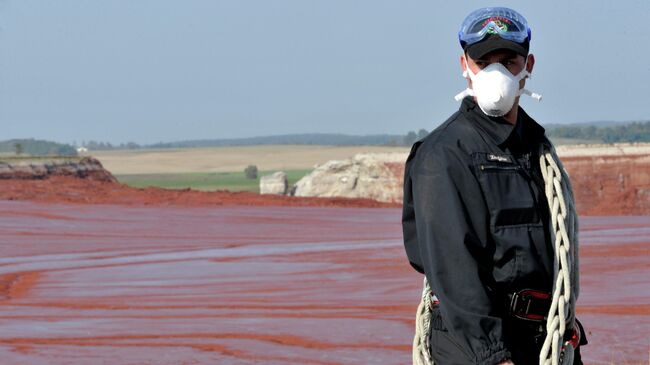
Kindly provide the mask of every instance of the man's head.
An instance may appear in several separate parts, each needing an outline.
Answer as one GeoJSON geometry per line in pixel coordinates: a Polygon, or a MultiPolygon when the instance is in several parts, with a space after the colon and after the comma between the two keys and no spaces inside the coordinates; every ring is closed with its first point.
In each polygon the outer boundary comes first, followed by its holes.
{"type": "Polygon", "coordinates": [[[517,108],[519,96],[523,89],[526,79],[532,71],[535,60],[533,55],[529,51],[531,32],[524,17],[512,9],[499,7],[497,8],[483,8],[470,13],[465,19],[458,34],[460,44],[464,51],[461,57],[461,66],[469,84],[468,94],[474,95],[483,111],[487,114],[493,116],[504,116],[517,108]]]}

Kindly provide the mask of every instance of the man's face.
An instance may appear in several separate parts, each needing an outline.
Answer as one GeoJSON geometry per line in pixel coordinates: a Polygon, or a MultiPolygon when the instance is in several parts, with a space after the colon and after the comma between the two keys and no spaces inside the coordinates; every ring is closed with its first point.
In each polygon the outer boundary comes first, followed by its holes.
{"type": "MultiPolygon", "coordinates": [[[[500,63],[508,69],[513,75],[517,75],[526,67],[529,73],[531,73],[535,62],[533,54],[529,54],[527,58],[528,62],[525,60],[527,59],[513,51],[505,49],[490,52],[480,58],[475,60],[465,53],[461,58],[461,66],[464,70],[468,66],[474,75],[484,68],[493,63],[500,63]]],[[[525,79],[521,79],[519,87],[523,88],[525,84],[525,79]]],[[[469,84],[471,88],[471,81],[468,77],[469,84]]]]}

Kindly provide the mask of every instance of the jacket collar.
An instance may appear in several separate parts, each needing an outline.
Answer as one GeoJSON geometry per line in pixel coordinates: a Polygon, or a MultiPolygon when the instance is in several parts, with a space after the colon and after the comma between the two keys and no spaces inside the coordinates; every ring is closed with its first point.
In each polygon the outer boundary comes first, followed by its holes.
{"type": "Polygon", "coordinates": [[[487,135],[497,145],[501,146],[510,139],[523,139],[525,141],[545,142],[544,134],[546,130],[535,121],[519,106],[518,109],[518,116],[517,125],[513,125],[501,117],[489,117],[480,109],[471,96],[463,98],[460,110],[467,118],[473,121],[480,128],[484,135],[487,135]],[[520,138],[516,127],[522,128],[523,134],[520,138]]]}

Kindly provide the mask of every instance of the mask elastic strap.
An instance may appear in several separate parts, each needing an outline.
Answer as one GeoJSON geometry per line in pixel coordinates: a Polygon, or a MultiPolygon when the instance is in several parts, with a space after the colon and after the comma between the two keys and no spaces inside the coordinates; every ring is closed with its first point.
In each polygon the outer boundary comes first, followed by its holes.
{"type": "MultiPolygon", "coordinates": [[[[457,101],[461,101],[463,99],[467,96],[474,96],[474,94],[473,90],[468,87],[469,88],[467,88],[456,95],[455,95],[454,99],[457,101]]],[[[466,68],[463,72],[462,75],[464,78],[468,78],[468,76],[471,80],[473,76],[475,76],[469,68],[469,67],[466,60],[466,68]]]]}
{"type": "Polygon", "coordinates": [[[460,101],[466,97],[467,96],[474,96],[473,90],[469,88],[466,88],[466,89],[456,95],[454,98],[456,101],[460,101]]]}
{"type": "Polygon", "coordinates": [[[542,97],[542,95],[537,93],[532,92],[529,90],[524,88],[519,90],[519,95],[528,95],[534,99],[538,101],[541,101],[542,97]]]}
{"type": "MultiPolygon", "coordinates": [[[[532,92],[526,88],[522,88],[519,92],[519,95],[527,95],[531,97],[539,102],[542,98],[542,95],[537,93],[532,92]]],[[[527,59],[526,62],[522,71],[524,74],[521,78],[522,79],[526,78],[530,79],[532,78],[532,74],[531,73],[527,71],[526,66],[527,68],[527,59]]]]}

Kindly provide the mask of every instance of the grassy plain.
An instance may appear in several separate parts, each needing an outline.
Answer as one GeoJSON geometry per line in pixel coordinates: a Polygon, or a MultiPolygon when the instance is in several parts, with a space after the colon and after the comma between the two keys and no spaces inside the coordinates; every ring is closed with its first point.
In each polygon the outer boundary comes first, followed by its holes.
{"type": "MultiPolygon", "coordinates": [[[[121,182],[134,187],[144,187],[153,186],[171,189],[191,188],[197,190],[212,191],[216,190],[245,191],[259,192],[259,177],[274,171],[259,171],[257,179],[248,179],[243,172],[188,173],[145,174],[116,175],[116,178],[121,182]]],[[[289,170],[286,171],[289,187],[312,170],[289,170]]]]}

